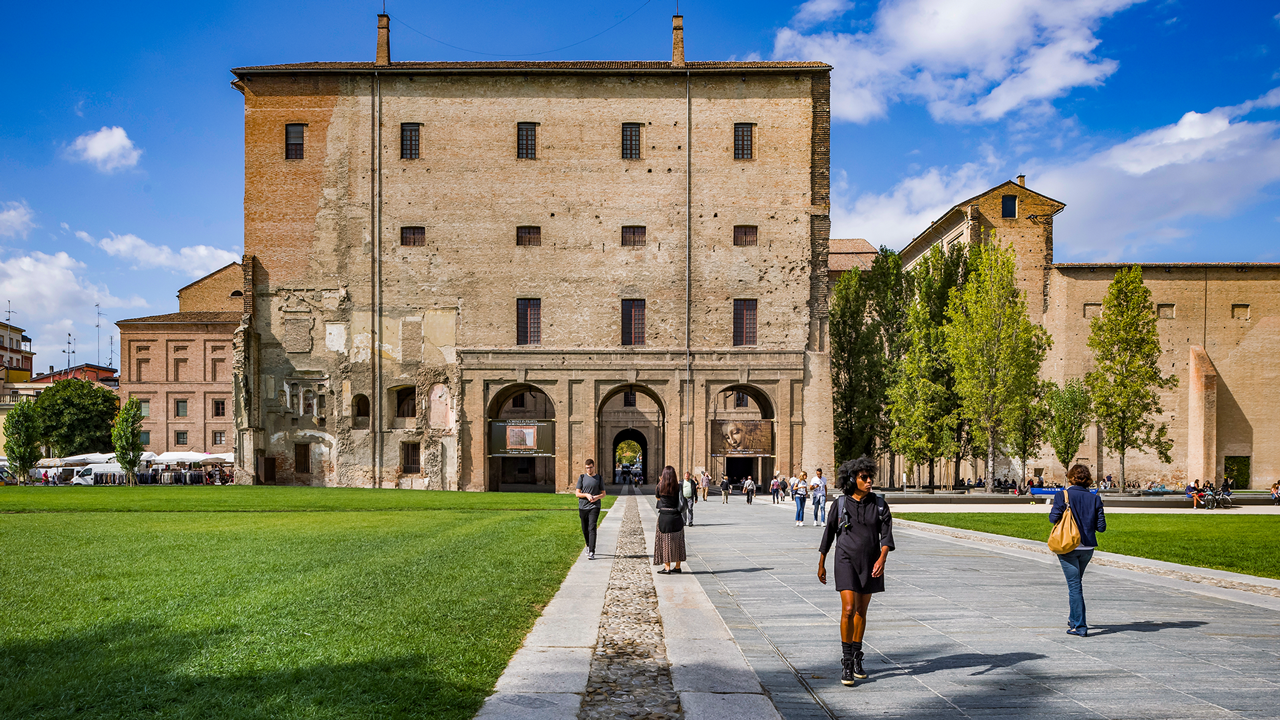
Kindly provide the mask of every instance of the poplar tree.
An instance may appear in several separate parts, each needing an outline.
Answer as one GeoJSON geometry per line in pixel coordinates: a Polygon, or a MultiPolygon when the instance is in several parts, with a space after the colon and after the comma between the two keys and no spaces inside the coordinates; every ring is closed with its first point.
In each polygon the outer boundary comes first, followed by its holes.
{"type": "Polygon", "coordinates": [[[831,294],[830,324],[835,454],[837,464],[847,460],[874,453],[884,414],[886,375],[884,341],[879,320],[872,314],[867,275],[856,269],[843,273],[831,294]]]}
{"type": "MultiPolygon", "coordinates": [[[[964,243],[956,242],[944,251],[940,245],[934,245],[911,274],[911,283],[915,296],[925,309],[930,323],[940,329],[947,321],[946,312],[952,292],[964,283],[968,273],[968,254],[964,243]]],[[[936,367],[932,380],[943,388],[941,403],[943,416],[947,418],[953,435],[949,442],[940,444],[950,448],[947,454],[955,460],[953,485],[958,484],[960,465],[968,450],[969,431],[965,420],[960,415],[960,400],[955,388],[954,370],[945,352],[939,352],[941,360],[936,367]]],[[[934,482],[934,463],[930,461],[930,485],[934,482]]],[[[939,342],[943,336],[938,334],[939,342]]]]}
{"type": "Polygon", "coordinates": [[[882,453],[888,452],[890,457],[889,477],[895,475],[894,456],[890,451],[894,422],[888,409],[886,392],[891,380],[890,376],[904,351],[908,309],[913,297],[911,276],[902,267],[901,257],[894,251],[882,246],[865,278],[870,313],[875,319],[879,328],[882,358],[881,395],[882,403],[876,438],[878,451],[882,453]]]}
{"type": "Polygon", "coordinates": [[[1017,288],[1015,280],[1015,257],[1013,251],[993,244],[985,244],[973,247],[970,258],[970,275],[965,285],[953,293],[947,312],[949,323],[944,327],[947,352],[955,373],[956,389],[961,401],[960,415],[971,423],[974,431],[985,439],[988,477],[986,488],[991,493],[996,450],[1005,432],[1012,407],[1034,391],[1045,355],[1052,342],[1046,331],[1028,320],[1025,300],[1017,288]]]}
{"type": "Polygon", "coordinates": [[[41,449],[40,444],[41,426],[34,402],[28,399],[22,399],[8,412],[4,420],[4,428],[5,438],[4,449],[12,476],[21,482],[29,482],[29,472],[41,458],[41,449]]]}
{"type": "Polygon", "coordinates": [[[1167,424],[1154,422],[1163,412],[1158,390],[1177,387],[1177,377],[1162,375],[1159,368],[1161,354],[1156,311],[1150,292],[1143,283],[1141,266],[1134,265],[1118,271],[1108,290],[1100,315],[1091,320],[1088,344],[1095,356],[1095,369],[1086,375],[1086,383],[1092,397],[1096,417],[1103,430],[1103,446],[1119,455],[1121,488],[1125,488],[1125,455],[1130,450],[1154,450],[1163,463],[1171,463],[1172,442],[1167,435],[1167,424]]]}
{"type": "Polygon", "coordinates": [[[1069,469],[1080,447],[1085,442],[1085,428],[1092,418],[1092,402],[1085,384],[1080,379],[1071,379],[1061,387],[1052,383],[1046,394],[1045,403],[1049,413],[1049,422],[1046,434],[1047,440],[1053,449],[1055,456],[1065,470],[1069,469]]]}
{"type": "Polygon", "coordinates": [[[132,486],[137,484],[137,471],[144,449],[141,438],[141,428],[142,418],[140,401],[137,397],[132,397],[120,407],[115,417],[111,432],[111,436],[116,455],[116,461],[124,471],[126,476],[126,484],[132,486]]]}
{"type": "Polygon", "coordinates": [[[931,322],[926,305],[918,299],[910,308],[905,339],[905,352],[895,365],[894,380],[888,391],[889,411],[894,424],[890,434],[890,447],[894,452],[903,456],[914,468],[951,452],[951,427],[954,417],[946,412],[947,390],[937,379],[945,362],[945,344],[943,330],[931,322]]]}
{"type": "Polygon", "coordinates": [[[1041,445],[1045,442],[1050,416],[1049,410],[1045,403],[1045,395],[1053,385],[1049,383],[1035,382],[1029,392],[1018,397],[1010,407],[1006,422],[1005,441],[1005,448],[1008,455],[1019,460],[1021,464],[1021,481],[1026,482],[1026,468],[1030,458],[1036,455],[1041,445]]]}

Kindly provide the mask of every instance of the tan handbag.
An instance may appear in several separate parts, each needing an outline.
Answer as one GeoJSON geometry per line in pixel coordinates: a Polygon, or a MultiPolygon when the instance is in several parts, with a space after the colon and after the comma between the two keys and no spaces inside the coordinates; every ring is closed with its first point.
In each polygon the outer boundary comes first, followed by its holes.
{"type": "Polygon", "coordinates": [[[1068,494],[1064,489],[1064,501],[1066,508],[1063,514],[1053,528],[1048,539],[1048,548],[1056,554],[1063,554],[1071,552],[1081,544],[1081,536],[1069,504],[1068,494]]]}

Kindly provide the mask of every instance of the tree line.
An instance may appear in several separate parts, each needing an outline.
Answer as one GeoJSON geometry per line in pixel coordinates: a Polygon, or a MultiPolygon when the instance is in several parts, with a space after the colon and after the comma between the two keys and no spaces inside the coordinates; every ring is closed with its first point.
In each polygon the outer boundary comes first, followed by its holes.
{"type": "Polygon", "coordinates": [[[1098,423],[1103,446],[1119,456],[1122,488],[1126,452],[1151,450],[1168,463],[1172,446],[1161,416],[1160,391],[1176,387],[1177,379],[1159,372],[1160,348],[1154,305],[1138,265],[1120,269],[1109,287],[1099,315],[1091,319],[1088,343],[1095,365],[1082,379],[1071,379],[1060,385],[1042,378],[1043,363],[1054,342],[1044,328],[1030,321],[1024,295],[1016,286],[1016,257],[1012,248],[999,245],[993,237],[968,245],[958,242],[945,249],[936,244],[909,270],[897,253],[882,246],[870,269],[845,272],[832,290],[830,305],[831,354],[836,461],[867,455],[889,457],[891,475],[895,456],[902,457],[910,473],[926,467],[930,484],[941,484],[934,472],[938,459],[954,460],[952,484],[958,484],[962,461],[984,457],[990,481],[998,452],[1020,461],[1024,479],[1028,463],[1047,442],[1064,469],[1072,464],[1090,422],[1098,423]]]}

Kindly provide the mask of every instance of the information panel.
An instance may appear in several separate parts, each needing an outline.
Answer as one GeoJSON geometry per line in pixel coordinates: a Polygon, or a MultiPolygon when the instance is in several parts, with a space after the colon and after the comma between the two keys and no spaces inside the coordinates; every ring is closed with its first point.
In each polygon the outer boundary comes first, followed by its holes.
{"type": "Polygon", "coordinates": [[[555,422],[551,420],[513,420],[494,420],[489,422],[489,440],[490,456],[500,457],[507,456],[555,456],[555,422]]]}

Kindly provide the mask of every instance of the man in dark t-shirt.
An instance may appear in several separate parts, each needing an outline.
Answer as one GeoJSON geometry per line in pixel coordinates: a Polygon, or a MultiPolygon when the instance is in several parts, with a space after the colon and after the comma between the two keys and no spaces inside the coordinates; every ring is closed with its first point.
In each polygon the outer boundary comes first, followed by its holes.
{"type": "Polygon", "coordinates": [[[581,524],[589,560],[593,560],[595,556],[595,550],[598,518],[601,506],[601,500],[606,494],[602,478],[595,472],[595,465],[593,459],[587,459],[584,465],[584,471],[578,478],[575,493],[579,500],[579,511],[581,524]]]}

